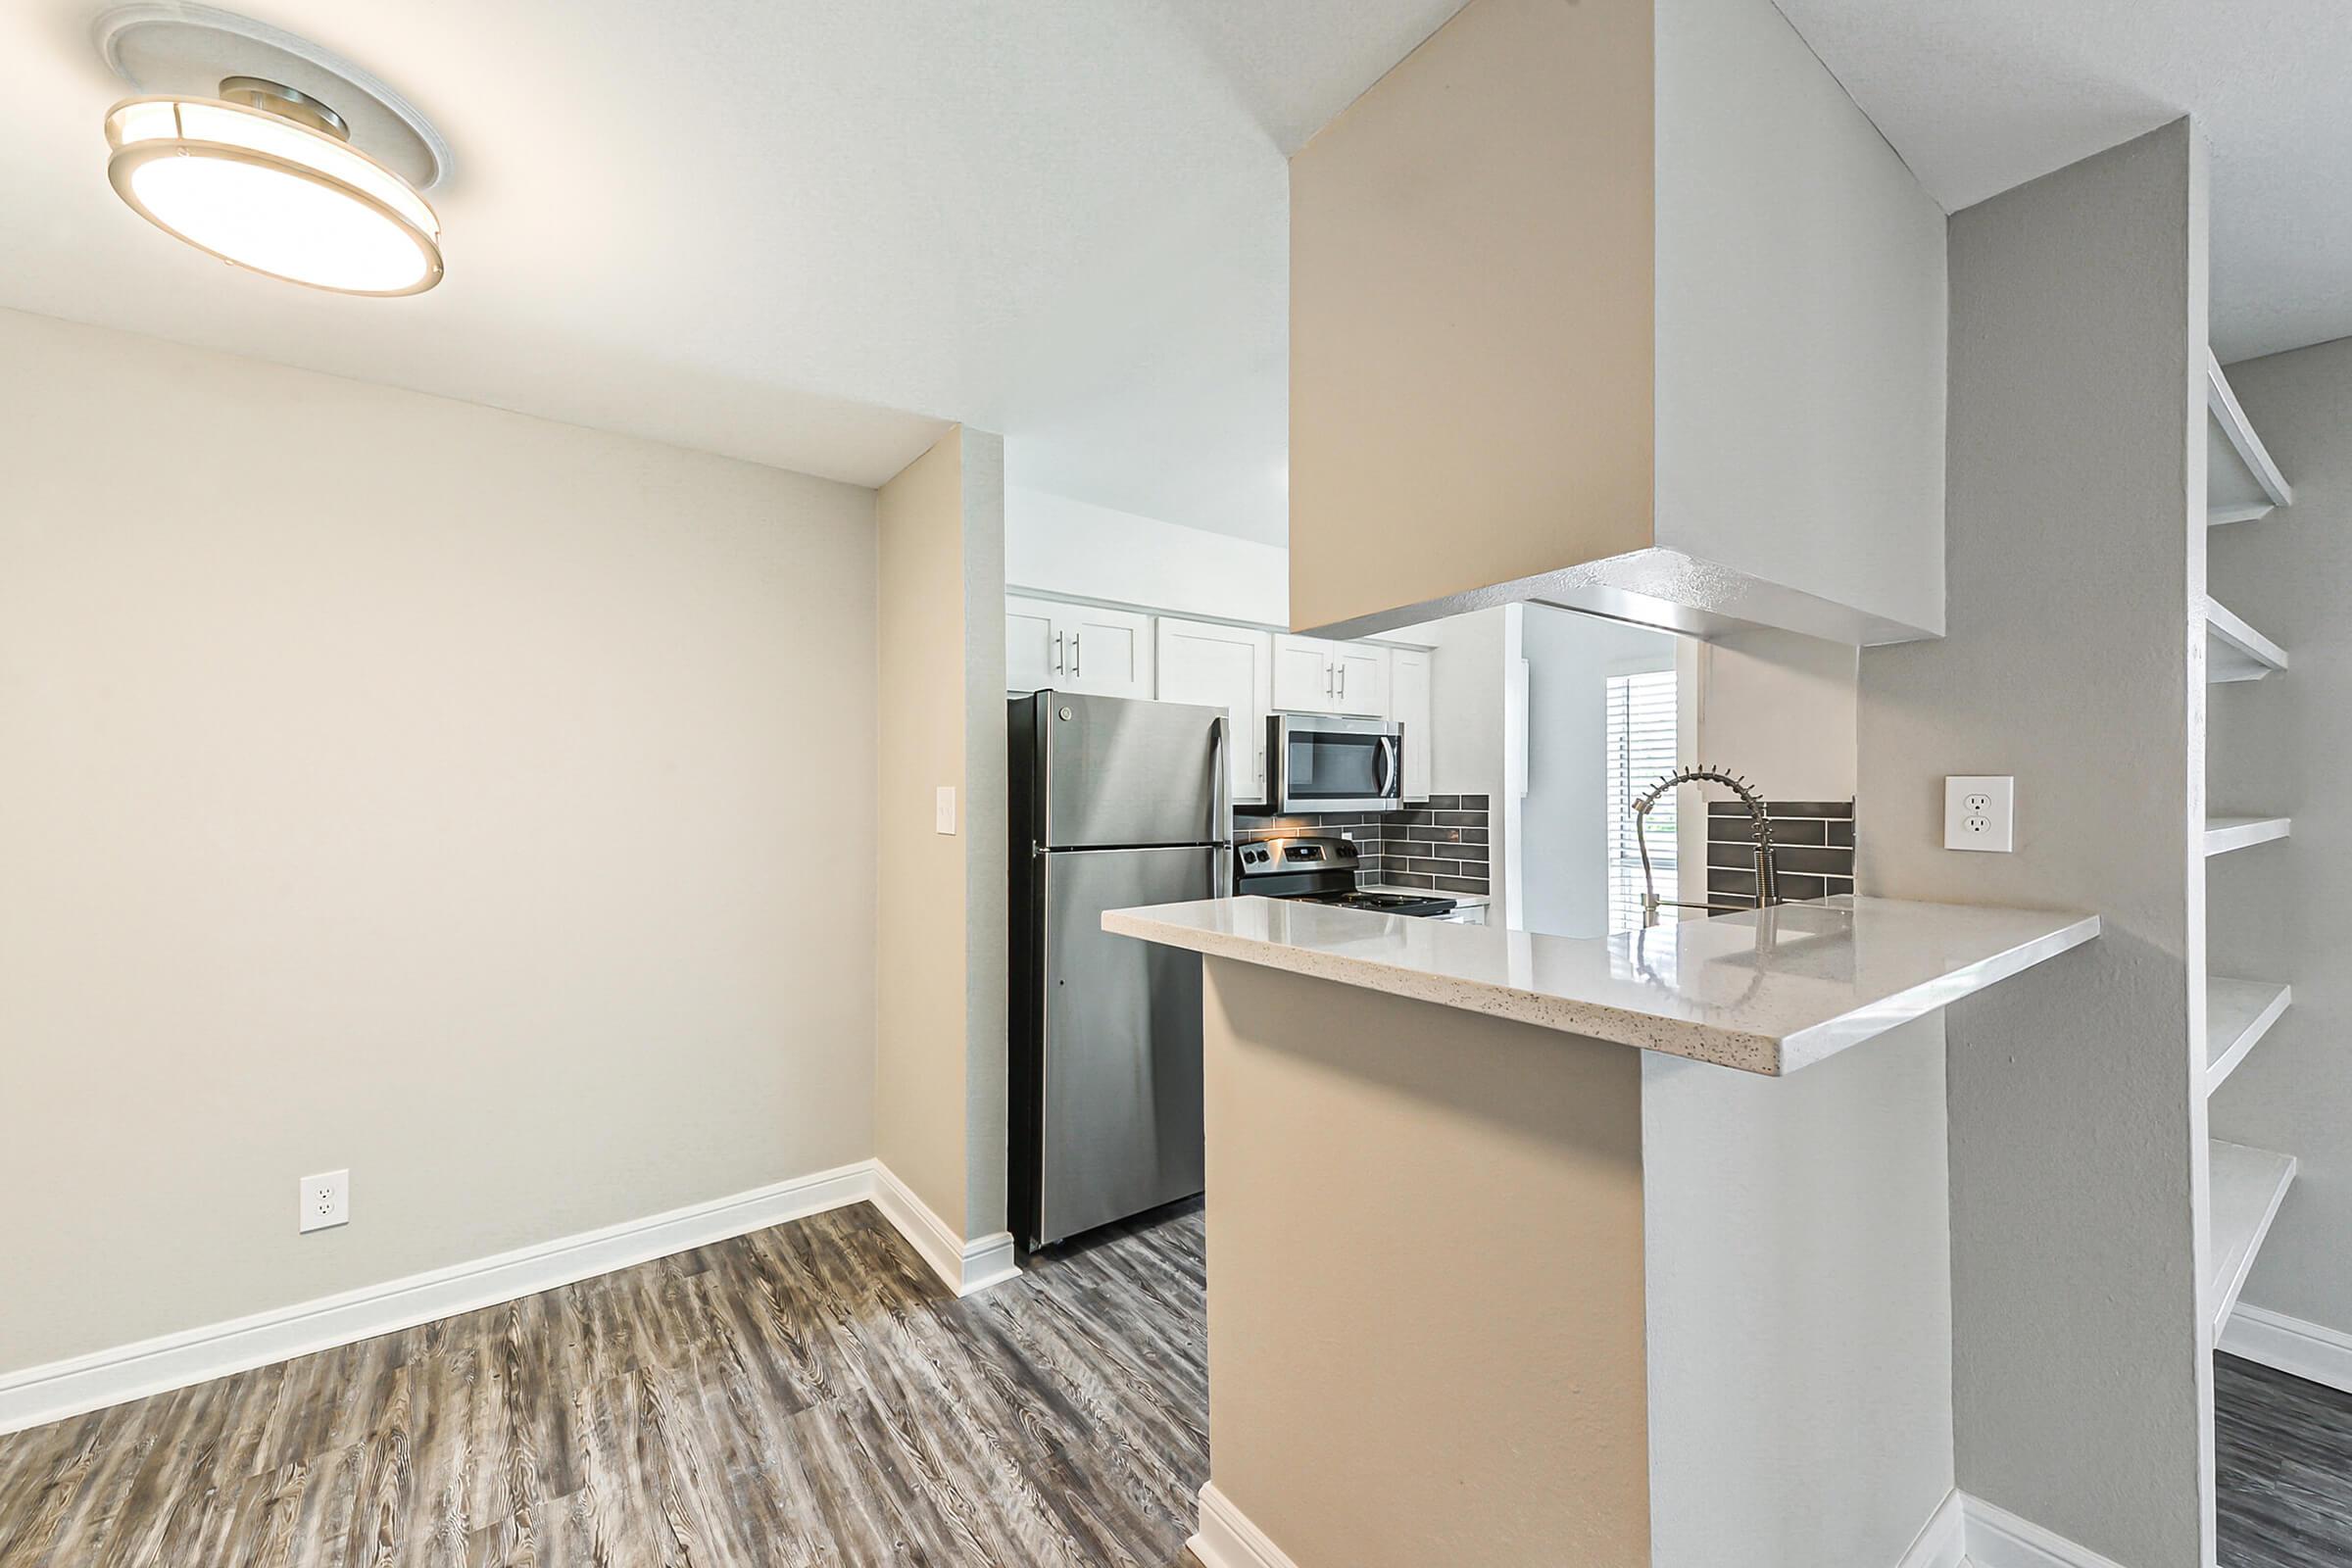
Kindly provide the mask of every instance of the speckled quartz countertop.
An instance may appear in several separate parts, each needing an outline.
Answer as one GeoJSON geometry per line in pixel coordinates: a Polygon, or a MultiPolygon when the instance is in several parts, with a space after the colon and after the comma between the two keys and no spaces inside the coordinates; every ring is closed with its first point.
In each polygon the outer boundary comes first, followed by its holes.
{"type": "Polygon", "coordinates": [[[1554,937],[1252,896],[1107,911],[1102,926],[1116,934],[1766,1075],[1786,1074],[1837,1054],[2097,937],[2097,915],[1840,897],[1592,939],[1554,937]]]}

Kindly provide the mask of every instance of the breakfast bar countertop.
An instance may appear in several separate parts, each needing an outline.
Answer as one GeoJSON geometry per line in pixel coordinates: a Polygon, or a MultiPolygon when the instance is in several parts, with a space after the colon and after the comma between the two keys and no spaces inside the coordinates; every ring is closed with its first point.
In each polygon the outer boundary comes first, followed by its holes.
{"type": "Polygon", "coordinates": [[[1255,896],[1107,911],[1102,918],[1105,931],[1202,954],[1766,1075],[1783,1075],[1839,1053],[2097,937],[2097,914],[1922,903],[1848,895],[1589,939],[1541,935],[1255,896]]]}

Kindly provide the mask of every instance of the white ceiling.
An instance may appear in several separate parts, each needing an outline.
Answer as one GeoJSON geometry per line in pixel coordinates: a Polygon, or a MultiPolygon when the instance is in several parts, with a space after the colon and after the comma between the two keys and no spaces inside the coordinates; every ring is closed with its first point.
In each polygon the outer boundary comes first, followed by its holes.
{"type": "Polygon", "coordinates": [[[405,0],[397,6],[261,0],[246,11],[359,62],[415,101],[453,144],[457,177],[431,196],[444,224],[447,280],[416,299],[371,302],[319,294],[220,267],[149,227],[113,197],[104,177],[103,111],[127,90],[99,64],[88,33],[102,0],[11,0],[0,26],[0,304],[669,441],[869,485],[889,477],[952,419],[1004,432],[1012,481],[1191,525],[1280,541],[1286,516],[1287,154],[1455,10],[1460,0],[405,0]]]}
{"type": "Polygon", "coordinates": [[[2215,351],[2225,363],[2352,334],[2352,14],[2341,0],[1779,0],[1780,6],[1936,199],[1952,212],[2192,112],[2211,146],[2211,330],[2215,351]]]}

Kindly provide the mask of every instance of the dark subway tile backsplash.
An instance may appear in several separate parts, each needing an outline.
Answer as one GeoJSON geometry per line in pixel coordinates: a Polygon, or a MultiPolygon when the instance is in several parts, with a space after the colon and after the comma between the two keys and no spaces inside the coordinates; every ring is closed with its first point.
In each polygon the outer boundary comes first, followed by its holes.
{"type": "Polygon", "coordinates": [[[1298,835],[1349,836],[1358,846],[1360,881],[1399,887],[1483,895],[1490,893],[1490,797],[1483,795],[1442,795],[1392,812],[1356,813],[1344,812],[1284,816],[1245,814],[1248,808],[1236,808],[1235,837],[1239,843],[1298,835]]]}
{"type": "MultiPolygon", "coordinates": [[[[1781,898],[1795,901],[1853,893],[1855,885],[1853,803],[1766,801],[1765,809],[1776,848],[1774,857],[1781,898]]],[[[1711,902],[1752,906],[1756,897],[1752,821],[1743,803],[1712,799],[1708,804],[1707,887],[1711,902]]]]}

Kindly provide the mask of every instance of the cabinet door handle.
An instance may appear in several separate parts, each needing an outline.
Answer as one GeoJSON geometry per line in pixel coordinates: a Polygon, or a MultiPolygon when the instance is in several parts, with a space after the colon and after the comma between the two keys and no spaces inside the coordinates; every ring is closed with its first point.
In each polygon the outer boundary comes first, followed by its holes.
{"type": "Polygon", "coordinates": [[[1063,635],[1058,629],[1052,633],[1050,663],[1051,673],[1057,674],[1062,673],[1062,641],[1063,635]]]}
{"type": "Polygon", "coordinates": [[[1070,637],[1071,662],[1070,674],[1075,678],[1082,676],[1082,634],[1073,632],[1070,637]]]}
{"type": "Polygon", "coordinates": [[[1339,685],[1339,699],[1343,704],[1346,700],[1346,676],[1347,666],[1343,662],[1337,665],[1339,685]]]}

